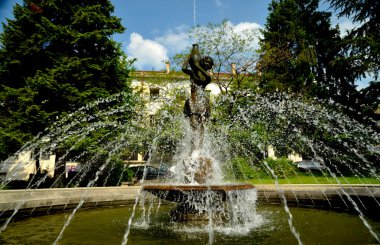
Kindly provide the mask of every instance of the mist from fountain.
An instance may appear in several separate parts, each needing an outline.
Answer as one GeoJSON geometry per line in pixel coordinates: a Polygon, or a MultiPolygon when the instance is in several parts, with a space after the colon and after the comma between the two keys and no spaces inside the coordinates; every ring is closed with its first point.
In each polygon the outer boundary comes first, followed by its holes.
{"type": "MultiPolygon", "coordinates": [[[[328,175],[335,179],[335,183],[350,185],[344,179],[345,175],[353,175],[359,178],[367,176],[379,179],[377,171],[380,153],[375,147],[380,141],[379,133],[340,112],[336,106],[318,101],[305,101],[300,98],[286,94],[262,95],[249,91],[243,91],[232,96],[224,95],[217,98],[211,112],[211,121],[205,129],[203,148],[193,154],[192,159],[201,155],[212,159],[214,174],[208,185],[240,181],[245,178],[251,180],[251,176],[240,176],[234,171],[243,166],[234,163],[234,159],[244,157],[252,169],[265,171],[276,180],[276,171],[266,160],[266,146],[273,145],[279,149],[284,148],[288,151],[305,152],[321,161],[324,166],[328,167],[328,175]],[[330,136],[331,142],[324,142],[321,135],[330,136]],[[234,105],[227,117],[225,115],[229,105],[234,105]],[[243,138],[235,132],[246,133],[243,138]]],[[[74,159],[83,161],[83,167],[69,185],[78,186],[88,178],[87,187],[104,186],[98,179],[104,174],[108,180],[113,158],[126,148],[139,153],[141,142],[148,142],[147,147],[149,154],[148,164],[161,164],[163,153],[172,154],[165,150],[168,144],[173,145],[172,163],[175,167],[175,177],[171,184],[181,184],[191,177],[184,175],[183,163],[189,155],[189,151],[191,127],[188,121],[184,119],[180,109],[175,113],[169,113],[164,109],[160,111],[154,127],[146,127],[143,106],[137,102],[133,104],[125,104],[125,93],[105,99],[99,100],[56,122],[44,133],[25,145],[21,150],[36,148],[42,148],[54,151],[63,145],[68,146],[57,162],[64,163],[63,158],[70,155],[74,159]],[[97,155],[90,149],[82,149],[88,135],[102,129],[108,132],[99,137],[97,155]],[[96,173],[90,173],[90,166],[99,161],[103,162],[96,173]],[[108,157],[102,157],[105,151],[108,157]],[[46,143],[46,136],[51,140],[46,143]],[[127,120],[123,117],[130,115],[127,120]]],[[[229,202],[213,206],[208,202],[206,206],[198,208],[211,217],[206,225],[212,243],[214,232],[235,232],[241,234],[265,223],[265,219],[256,213],[255,206],[256,195],[255,190],[238,194],[230,193],[229,202]],[[224,205],[230,206],[225,210],[236,210],[232,214],[217,212],[221,218],[215,218],[213,211],[224,205]],[[220,225],[220,219],[228,220],[227,224],[220,225]],[[248,217],[250,220],[241,220],[248,217]]],[[[156,200],[136,197],[136,206],[143,199],[144,207],[148,205],[144,223],[146,228],[153,219],[153,203],[161,203],[156,200]]],[[[362,204],[349,198],[350,203],[355,207],[359,217],[375,239],[379,241],[376,233],[361,210],[362,204]]],[[[292,223],[292,215],[283,196],[284,208],[288,214],[289,227],[300,244],[302,236],[297,230],[297,226],[292,223]]],[[[29,186],[30,196],[48,177],[44,176],[29,186]]],[[[66,220],[61,231],[62,235],[80,207],[80,203],[66,220]]],[[[7,229],[8,222],[19,212],[16,207],[13,215],[2,225],[1,232],[7,229]]],[[[173,100],[162,101],[164,107],[173,107],[173,100]]],[[[282,192],[281,184],[276,182],[278,193],[282,192]]],[[[12,156],[1,164],[16,158],[12,156]]],[[[199,230],[204,230],[205,226],[199,226],[199,230]]],[[[129,232],[125,232],[123,236],[128,237],[129,232]]],[[[129,225],[133,226],[133,216],[129,225]]],[[[213,197],[205,200],[218,200],[213,197]]],[[[22,199],[17,207],[22,206],[22,199]]],[[[350,196],[343,192],[344,197],[350,196]]],[[[2,184],[9,183],[10,179],[2,184]]]]}
{"type": "MultiPolygon", "coordinates": [[[[292,152],[311,152],[314,158],[318,159],[326,168],[330,176],[334,178],[337,183],[342,186],[341,181],[336,177],[339,176],[346,179],[341,170],[345,170],[347,175],[353,175],[359,178],[366,174],[378,179],[380,178],[375,169],[378,169],[379,152],[372,149],[379,144],[379,134],[369,127],[365,127],[361,124],[344,114],[332,109],[329,105],[321,106],[324,102],[318,101],[306,103],[302,100],[303,99],[284,94],[280,94],[267,96],[262,96],[252,93],[250,94],[245,94],[244,99],[247,103],[238,109],[236,116],[232,119],[235,123],[241,121],[247,127],[257,124],[265,125],[267,132],[280,133],[277,137],[273,137],[274,141],[268,141],[267,144],[285,146],[292,152]],[[325,134],[326,132],[338,142],[338,145],[323,143],[318,137],[318,133],[325,134]],[[304,131],[312,129],[309,135],[304,131]]],[[[375,239],[380,242],[379,238],[370,225],[360,209],[359,204],[348,195],[342,188],[342,192],[356,210],[359,217],[375,239]]],[[[263,161],[264,166],[273,175],[279,193],[281,194],[281,188],[278,184],[277,177],[274,172],[265,161],[263,161]]],[[[283,200],[284,208],[287,212],[289,216],[289,225],[292,230],[294,228],[291,221],[292,216],[286,205],[286,200],[284,196],[280,195],[283,200]]],[[[291,230],[300,244],[301,242],[298,232],[291,230]]],[[[231,98],[226,97],[222,103],[230,102],[231,98]]],[[[365,207],[360,198],[356,195],[361,205],[365,207]]],[[[371,197],[379,204],[374,196],[371,197]]],[[[351,187],[352,191],[355,193],[354,189],[351,187]]],[[[348,180],[345,184],[349,184],[348,180]]]]}

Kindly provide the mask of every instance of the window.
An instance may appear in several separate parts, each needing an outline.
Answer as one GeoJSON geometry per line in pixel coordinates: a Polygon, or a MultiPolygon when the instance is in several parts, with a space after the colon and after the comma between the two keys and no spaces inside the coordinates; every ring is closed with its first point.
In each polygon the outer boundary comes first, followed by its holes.
{"type": "Polygon", "coordinates": [[[49,160],[50,158],[51,153],[50,152],[42,151],[40,156],[40,160],[49,160]]]}

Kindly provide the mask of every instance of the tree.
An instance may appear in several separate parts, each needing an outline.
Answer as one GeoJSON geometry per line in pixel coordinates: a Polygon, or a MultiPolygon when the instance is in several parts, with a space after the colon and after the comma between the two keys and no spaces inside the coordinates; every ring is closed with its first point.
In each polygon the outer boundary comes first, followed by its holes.
{"type": "Polygon", "coordinates": [[[314,79],[311,68],[315,62],[315,51],[313,41],[309,39],[303,23],[301,23],[300,16],[302,13],[301,7],[298,1],[290,0],[280,1],[272,1],[269,7],[270,12],[265,26],[265,30],[262,31],[263,37],[261,40],[262,54],[259,66],[260,71],[263,76],[263,81],[262,85],[264,89],[274,90],[300,92],[307,84],[311,84],[314,79]]]}
{"type": "Polygon", "coordinates": [[[119,44],[111,39],[111,34],[124,32],[125,28],[121,24],[120,19],[112,15],[113,7],[109,0],[70,0],[66,1],[54,0],[24,0],[23,5],[16,4],[14,8],[14,20],[7,19],[8,24],[3,24],[4,32],[0,34],[1,45],[0,54],[0,99],[0,143],[0,159],[4,159],[8,154],[18,149],[20,145],[44,129],[47,125],[66,112],[73,111],[94,99],[110,95],[128,89],[126,81],[132,61],[128,60],[122,52],[119,44]]]}
{"type": "Polygon", "coordinates": [[[357,27],[349,31],[346,40],[347,46],[344,48],[351,58],[353,62],[356,62],[361,71],[363,76],[365,72],[370,72],[374,73],[376,78],[378,77],[380,64],[380,11],[379,13],[380,6],[380,2],[371,0],[354,0],[350,1],[338,0],[329,0],[329,1],[334,9],[339,12],[339,16],[345,16],[350,18],[353,22],[357,23],[357,27]]]}
{"type": "Polygon", "coordinates": [[[365,88],[360,91],[360,95],[358,101],[358,103],[362,110],[364,114],[364,115],[369,116],[374,119],[378,121],[380,120],[380,114],[375,113],[378,109],[380,105],[380,82],[370,82],[368,87],[365,88]]]}
{"type": "MultiPolygon", "coordinates": [[[[251,82],[250,76],[254,72],[254,68],[257,60],[257,45],[259,30],[257,26],[248,25],[250,26],[241,25],[235,26],[230,22],[225,19],[223,22],[216,24],[211,23],[206,26],[200,26],[196,27],[190,31],[189,35],[195,39],[195,42],[199,44],[200,50],[202,55],[211,57],[214,61],[213,74],[213,81],[218,84],[221,91],[225,93],[232,89],[240,89],[245,86],[250,86],[246,84],[251,82]]],[[[176,64],[180,67],[188,53],[189,49],[179,54],[175,55],[174,59],[176,64]]]]}
{"type": "Polygon", "coordinates": [[[354,68],[356,77],[365,77],[369,74],[375,75],[374,76],[375,81],[370,82],[369,86],[358,93],[357,106],[363,111],[364,115],[371,117],[378,120],[379,116],[374,113],[380,104],[379,91],[380,83],[378,80],[380,68],[380,11],[380,1],[364,0],[354,0],[350,1],[336,0],[329,0],[329,1],[334,9],[339,12],[340,17],[345,16],[350,18],[357,26],[353,29],[348,31],[347,35],[344,38],[344,44],[343,49],[350,63],[352,63],[354,68]]]}
{"type": "Polygon", "coordinates": [[[318,10],[318,0],[281,0],[272,2],[269,7],[269,14],[261,43],[262,53],[258,68],[262,75],[261,87],[266,91],[284,91],[300,93],[320,98],[332,99],[343,104],[349,105],[354,99],[355,89],[354,82],[356,77],[352,74],[355,72],[350,64],[345,58],[342,51],[342,42],[337,28],[332,28],[330,23],[331,13],[324,12],[318,10]]]}

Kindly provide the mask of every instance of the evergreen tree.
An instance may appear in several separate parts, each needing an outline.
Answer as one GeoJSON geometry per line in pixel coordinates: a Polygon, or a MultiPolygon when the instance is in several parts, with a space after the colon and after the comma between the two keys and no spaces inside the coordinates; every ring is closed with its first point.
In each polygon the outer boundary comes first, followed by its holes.
{"type": "Polygon", "coordinates": [[[358,68],[362,72],[361,76],[366,72],[374,72],[376,79],[379,75],[380,59],[380,1],[374,0],[352,0],[348,1],[342,0],[329,0],[331,3],[333,8],[338,11],[340,16],[345,16],[351,18],[352,21],[356,22],[358,26],[352,30],[349,31],[346,40],[346,50],[353,62],[355,62],[358,68]]]}
{"type": "Polygon", "coordinates": [[[323,98],[331,98],[338,102],[348,105],[354,100],[355,91],[353,71],[350,64],[344,57],[341,46],[341,40],[338,28],[332,28],[330,23],[331,13],[318,10],[319,0],[273,0],[269,7],[269,14],[261,42],[262,54],[259,64],[259,69],[262,74],[262,80],[261,85],[265,91],[280,90],[306,94],[323,98]]]}
{"type": "Polygon", "coordinates": [[[44,129],[47,125],[65,112],[72,111],[97,98],[106,96],[129,89],[126,81],[131,62],[127,60],[121,50],[120,45],[110,38],[112,34],[121,33],[125,30],[119,18],[112,16],[113,7],[109,0],[24,0],[23,4],[14,6],[14,20],[8,19],[0,36],[1,43],[0,58],[0,159],[4,159],[10,152],[14,152],[23,143],[44,129]]]}
{"type": "Polygon", "coordinates": [[[361,90],[359,95],[358,104],[363,112],[365,116],[369,116],[371,118],[375,120],[380,121],[380,114],[376,114],[376,111],[379,110],[380,104],[380,82],[370,82],[368,87],[365,88],[361,90]]]}
{"type": "Polygon", "coordinates": [[[262,87],[266,90],[272,91],[273,90],[300,92],[306,83],[310,83],[313,79],[310,69],[311,65],[314,60],[314,53],[309,44],[301,25],[299,18],[300,13],[297,2],[293,0],[279,1],[272,1],[269,7],[269,14],[261,42],[262,54],[259,67],[263,77],[262,87]]]}
{"type": "Polygon", "coordinates": [[[367,88],[360,90],[357,94],[357,108],[360,108],[364,115],[374,119],[379,120],[379,115],[374,113],[380,103],[380,91],[379,93],[380,84],[379,80],[380,62],[380,1],[372,0],[353,0],[349,1],[337,0],[329,0],[329,1],[334,9],[339,12],[339,16],[345,16],[350,18],[357,26],[355,29],[349,30],[347,34],[344,38],[344,46],[342,47],[349,61],[353,65],[355,73],[353,75],[358,78],[361,77],[365,77],[369,74],[373,75],[375,80],[371,82],[367,88]]]}

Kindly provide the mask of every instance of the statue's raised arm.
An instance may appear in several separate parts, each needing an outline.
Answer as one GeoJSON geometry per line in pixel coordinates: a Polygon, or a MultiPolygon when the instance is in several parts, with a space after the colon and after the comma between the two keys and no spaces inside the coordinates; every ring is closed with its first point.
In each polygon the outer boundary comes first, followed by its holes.
{"type": "Polygon", "coordinates": [[[204,88],[211,82],[211,77],[207,71],[212,68],[213,64],[213,59],[207,56],[206,56],[202,58],[199,51],[198,46],[197,44],[193,44],[193,47],[191,52],[187,57],[182,67],[182,71],[190,76],[191,79],[193,83],[204,88]]]}
{"type": "Polygon", "coordinates": [[[182,71],[191,77],[193,77],[193,73],[191,69],[189,67],[189,60],[191,56],[191,54],[189,54],[186,59],[182,67],[182,71]]]}

